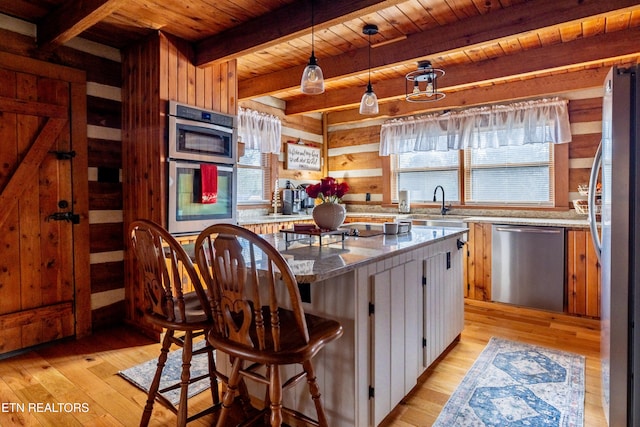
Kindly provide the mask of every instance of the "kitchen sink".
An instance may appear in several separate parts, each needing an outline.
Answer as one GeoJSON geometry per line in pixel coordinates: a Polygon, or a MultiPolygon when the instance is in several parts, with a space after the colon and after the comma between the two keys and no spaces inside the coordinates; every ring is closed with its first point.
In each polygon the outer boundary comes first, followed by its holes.
{"type": "Polygon", "coordinates": [[[441,217],[436,218],[412,219],[412,224],[416,226],[446,227],[468,228],[467,227],[466,223],[463,218],[459,217],[453,218],[441,217]]]}

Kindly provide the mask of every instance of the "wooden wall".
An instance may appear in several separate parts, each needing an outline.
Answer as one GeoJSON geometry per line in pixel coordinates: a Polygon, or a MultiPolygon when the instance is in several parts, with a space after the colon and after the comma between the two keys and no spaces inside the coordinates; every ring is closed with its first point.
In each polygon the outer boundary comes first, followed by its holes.
{"type": "MultiPolygon", "coordinates": [[[[371,204],[385,204],[384,195],[388,191],[389,179],[388,160],[378,156],[380,130],[383,120],[370,120],[366,122],[329,126],[327,133],[328,174],[345,179],[352,189],[345,199],[352,204],[365,204],[365,193],[371,193],[371,204]]],[[[580,197],[577,191],[578,184],[588,183],[590,168],[601,137],[602,90],[599,86],[570,92],[559,95],[569,100],[569,115],[572,132],[572,140],[569,144],[568,181],[568,194],[564,195],[570,201],[580,197]]]]}
{"type": "MultiPolygon", "coordinates": [[[[123,52],[123,175],[123,205],[125,230],[133,220],[143,218],[166,224],[166,172],[167,114],[168,101],[173,100],[230,114],[237,114],[236,62],[232,61],[204,68],[197,68],[192,65],[193,51],[189,43],[158,33],[123,52]]],[[[142,311],[144,296],[137,281],[137,273],[128,254],[125,258],[125,293],[127,305],[126,315],[128,320],[143,326],[142,311]]]]}
{"type": "Polygon", "coordinates": [[[124,316],[124,276],[122,226],[122,191],[119,177],[121,170],[121,100],[120,96],[121,78],[120,52],[115,49],[77,38],[64,46],[51,51],[37,50],[35,43],[35,25],[0,14],[0,50],[85,71],[87,78],[87,115],[90,243],[91,317],[93,329],[120,321],[124,316]]]}

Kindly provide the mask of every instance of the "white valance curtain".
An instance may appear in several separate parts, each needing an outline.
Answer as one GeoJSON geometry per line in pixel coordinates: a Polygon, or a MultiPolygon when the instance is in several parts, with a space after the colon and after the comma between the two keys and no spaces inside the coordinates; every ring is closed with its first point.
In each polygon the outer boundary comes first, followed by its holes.
{"type": "Polygon", "coordinates": [[[249,149],[258,149],[262,153],[270,153],[279,154],[281,150],[281,121],[278,117],[249,109],[240,108],[238,118],[238,140],[245,143],[245,147],[249,149]]]}
{"type": "Polygon", "coordinates": [[[568,114],[568,101],[557,98],[514,103],[507,105],[497,105],[423,116],[395,119],[385,122],[381,128],[380,155],[386,155],[418,151],[438,151],[457,150],[467,148],[495,148],[503,146],[537,143],[564,143],[572,141],[568,114]]]}

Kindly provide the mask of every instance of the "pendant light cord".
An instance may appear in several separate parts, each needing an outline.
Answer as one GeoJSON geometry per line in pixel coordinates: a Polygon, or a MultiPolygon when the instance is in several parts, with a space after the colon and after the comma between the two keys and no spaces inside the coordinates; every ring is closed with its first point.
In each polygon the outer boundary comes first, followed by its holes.
{"type": "Polygon", "coordinates": [[[311,19],[312,39],[312,56],[316,55],[315,54],[314,49],[314,0],[311,0],[311,19]]]}
{"type": "Polygon", "coordinates": [[[368,72],[368,84],[371,85],[371,34],[368,34],[368,65],[369,63],[368,72]]]}

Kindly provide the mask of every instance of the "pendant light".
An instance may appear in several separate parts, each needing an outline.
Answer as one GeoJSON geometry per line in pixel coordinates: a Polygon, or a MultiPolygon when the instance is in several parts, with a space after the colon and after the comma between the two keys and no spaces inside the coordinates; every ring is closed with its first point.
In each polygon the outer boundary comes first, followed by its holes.
{"type": "Polygon", "coordinates": [[[368,35],[369,65],[369,75],[367,88],[361,99],[359,113],[363,115],[369,115],[378,114],[379,110],[378,101],[377,97],[373,90],[371,83],[371,35],[374,35],[378,33],[378,27],[373,24],[366,24],[363,28],[363,33],[368,35]]]}
{"type": "Polygon", "coordinates": [[[324,80],[321,68],[318,66],[314,51],[314,1],[311,0],[311,18],[312,52],[308,64],[305,68],[301,80],[301,90],[303,93],[312,95],[316,94],[320,94],[324,92],[324,80]]]}

